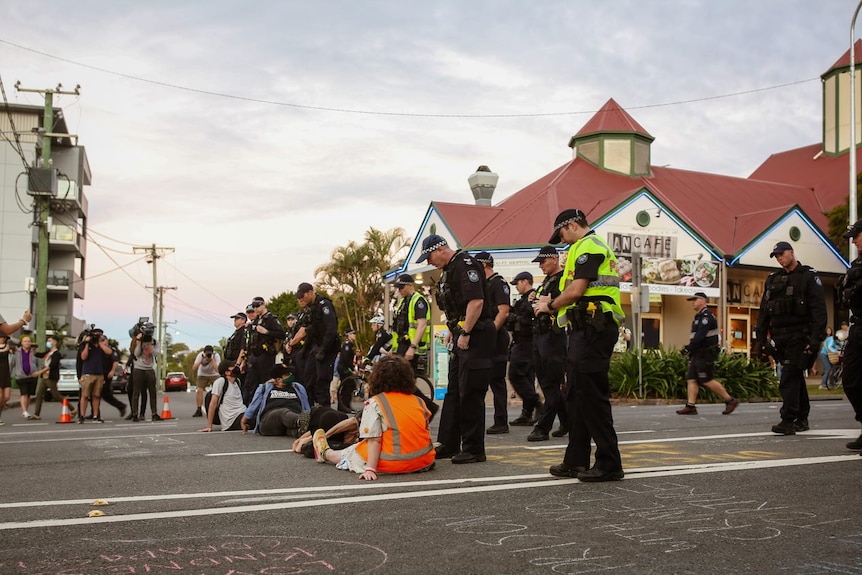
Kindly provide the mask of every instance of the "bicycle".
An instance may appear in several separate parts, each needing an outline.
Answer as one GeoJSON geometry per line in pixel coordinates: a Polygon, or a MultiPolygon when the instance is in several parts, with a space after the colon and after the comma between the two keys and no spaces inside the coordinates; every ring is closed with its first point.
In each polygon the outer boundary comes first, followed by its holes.
{"type": "MultiPolygon", "coordinates": [[[[337,398],[338,410],[345,413],[356,414],[362,411],[365,403],[369,396],[369,389],[366,377],[370,371],[370,365],[355,372],[340,382],[337,392],[337,398]]],[[[422,373],[416,373],[416,389],[423,395],[433,401],[435,390],[433,383],[422,373]]]]}
{"type": "Polygon", "coordinates": [[[837,363],[833,364],[826,381],[826,385],[827,389],[832,390],[836,389],[842,385],[842,380],[844,365],[844,357],[843,351],[839,353],[837,363]]]}

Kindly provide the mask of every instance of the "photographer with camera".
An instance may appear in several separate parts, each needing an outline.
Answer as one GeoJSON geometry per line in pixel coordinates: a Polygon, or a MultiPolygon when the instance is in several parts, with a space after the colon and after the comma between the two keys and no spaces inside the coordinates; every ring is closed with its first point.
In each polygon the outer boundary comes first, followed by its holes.
{"type": "Polygon", "coordinates": [[[78,423],[82,425],[87,409],[88,401],[92,400],[93,418],[93,423],[103,423],[100,414],[101,393],[105,377],[104,367],[106,359],[112,357],[113,351],[103,331],[91,324],[90,330],[81,336],[79,344],[79,355],[81,362],[81,373],[79,382],[81,386],[78,415],[78,423]]]}
{"type": "Polygon", "coordinates": [[[203,417],[202,406],[205,389],[213,383],[219,378],[218,367],[221,362],[219,354],[215,352],[212,345],[206,345],[202,352],[198,352],[192,368],[196,373],[196,400],[197,408],[192,417],[203,417]]]}
{"type": "Polygon", "coordinates": [[[133,361],[132,384],[133,388],[132,399],[132,421],[136,422],[144,419],[144,412],[138,411],[140,397],[144,390],[148,391],[152,416],[152,421],[161,421],[160,415],[156,413],[156,359],[160,350],[158,343],[153,337],[155,327],[146,317],[142,317],[136,325],[130,331],[133,337],[130,347],[130,351],[133,361]]]}

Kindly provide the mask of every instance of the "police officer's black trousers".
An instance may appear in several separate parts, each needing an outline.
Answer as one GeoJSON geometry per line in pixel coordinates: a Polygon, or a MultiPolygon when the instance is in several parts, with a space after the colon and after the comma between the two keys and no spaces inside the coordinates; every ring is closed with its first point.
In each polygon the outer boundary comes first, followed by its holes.
{"type": "Polygon", "coordinates": [[[126,404],[114,396],[112,387],[111,380],[106,377],[106,380],[102,387],[101,394],[102,401],[108,403],[119,410],[123,414],[126,408],[126,404]]]}
{"type": "Polygon", "coordinates": [[[783,402],[780,411],[781,420],[789,421],[804,420],[808,418],[810,411],[810,405],[804,371],[799,362],[807,340],[798,338],[783,340],[776,338],[776,346],[778,350],[781,367],[781,374],[779,382],[779,389],[783,402]]]}
{"type": "Polygon", "coordinates": [[[844,392],[854,409],[856,421],[862,422],[862,324],[853,324],[850,329],[849,336],[844,349],[844,368],[842,382],[844,392]]]}
{"type": "MultiPolygon", "coordinates": [[[[484,403],[491,375],[491,355],[493,351],[493,338],[487,328],[477,327],[473,330],[469,349],[453,351],[449,355],[449,377],[447,390],[441,412],[438,439],[446,448],[465,451],[476,455],[485,453],[485,407],[484,403]]],[[[492,330],[494,323],[487,322],[492,330]]]]}
{"type": "Polygon", "coordinates": [[[512,347],[508,371],[509,380],[514,390],[522,400],[522,414],[527,417],[532,417],[533,412],[539,401],[539,397],[535,389],[536,376],[532,356],[532,342],[517,343],[512,347]]]}
{"type": "Polygon", "coordinates": [[[507,361],[505,356],[493,358],[489,386],[492,392],[494,410],[493,425],[498,426],[508,426],[508,404],[506,378],[507,361]]]}
{"type": "Polygon", "coordinates": [[[241,388],[244,404],[249,405],[259,384],[266,382],[269,378],[270,373],[275,364],[275,356],[267,353],[262,353],[258,355],[251,355],[247,366],[246,377],[242,380],[242,384],[241,388]]]}
{"type": "Polygon", "coordinates": [[[569,431],[569,441],[563,462],[571,466],[590,467],[591,439],[596,443],[595,467],[604,471],[621,471],[622,466],[609,398],[610,390],[608,375],[612,351],[618,335],[611,319],[610,326],[597,333],[590,327],[570,333],[567,350],[567,371],[569,431]]]}
{"type": "Polygon", "coordinates": [[[309,398],[312,404],[317,404],[327,406],[331,406],[331,399],[329,390],[330,384],[334,376],[334,366],[335,358],[338,354],[338,350],[331,351],[322,356],[322,360],[318,360],[316,352],[313,348],[308,355],[306,366],[306,371],[305,386],[309,393],[309,398]]]}
{"type": "Polygon", "coordinates": [[[545,401],[543,409],[535,427],[547,433],[551,432],[555,418],[559,416],[561,428],[567,428],[569,423],[568,410],[565,399],[562,395],[562,387],[565,382],[566,368],[566,337],[564,333],[547,333],[534,335],[534,368],[545,401]]]}

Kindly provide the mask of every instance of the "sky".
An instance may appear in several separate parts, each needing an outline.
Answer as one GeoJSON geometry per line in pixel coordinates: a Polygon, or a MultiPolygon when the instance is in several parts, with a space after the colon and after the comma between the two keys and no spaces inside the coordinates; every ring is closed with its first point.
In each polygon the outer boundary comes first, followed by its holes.
{"type": "Polygon", "coordinates": [[[94,180],[88,188],[90,241],[86,266],[86,297],[75,313],[123,342],[128,328],[152,310],[152,269],[132,247],[153,245],[174,248],[157,261],[158,282],[165,290],[165,317],[173,338],[195,349],[232,333],[230,316],[258,296],[270,298],[310,280],[336,247],[361,240],[366,229],[403,227],[408,237],[415,236],[431,201],[473,203],[466,177],[485,164],[501,176],[492,202],[497,203],[571,159],[570,138],[612,97],[653,136],[652,164],[745,178],[773,153],[821,141],[821,75],[848,50],[855,0],[630,0],[511,0],[357,1],[101,0],[35,0],[0,3],[0,78],[11,103],[42,105],[41,95],[15,91],[16,80],[25,88],[81,87],[80,96],[56,96],[70,130],[86,149],[94,180]]]}

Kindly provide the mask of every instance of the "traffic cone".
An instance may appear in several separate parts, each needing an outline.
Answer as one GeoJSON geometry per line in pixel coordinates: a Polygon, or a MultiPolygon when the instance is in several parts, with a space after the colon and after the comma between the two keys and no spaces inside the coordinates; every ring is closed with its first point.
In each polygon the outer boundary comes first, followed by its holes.
{"type": "Polygon", "coordinates": [[[62,406],[60,418],[57,423],[72,423],[71,415],[68,402],[68,399],[64,397],[62,402],[62,406]]]}
{"type": "Polygon", "coordinates": [[[162,420],[172,419],[174,418],[171,412],[169,404],[169,400],[167,396],[164,397],[163,409],[160,416],[162,420]]]}

